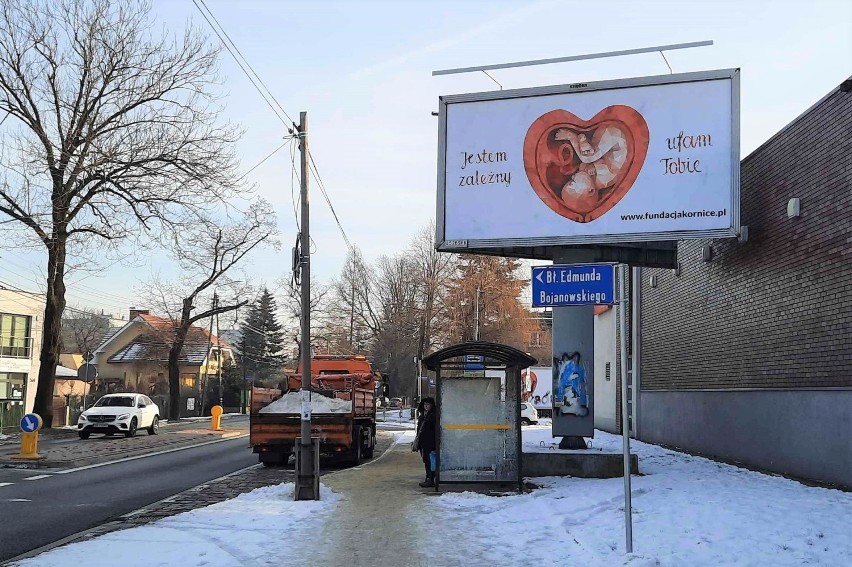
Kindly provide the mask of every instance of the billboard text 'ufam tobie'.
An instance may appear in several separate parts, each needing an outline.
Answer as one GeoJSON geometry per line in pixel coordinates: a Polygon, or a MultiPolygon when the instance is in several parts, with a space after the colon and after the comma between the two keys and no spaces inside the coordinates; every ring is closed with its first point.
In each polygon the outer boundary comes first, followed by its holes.
{"type": "Polygon", "coordinates": [[[738,69],[441,97],[440,110],[438,193],[438,246],[446,251],[486,247],[653,241],[736,236],[739,232],[739,108],[738,69]]]}

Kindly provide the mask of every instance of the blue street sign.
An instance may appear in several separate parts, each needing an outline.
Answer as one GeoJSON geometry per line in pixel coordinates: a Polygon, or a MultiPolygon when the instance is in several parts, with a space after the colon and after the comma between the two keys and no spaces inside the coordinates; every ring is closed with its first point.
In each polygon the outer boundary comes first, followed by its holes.
{"type": "Polygon", "coordinates": [[[615,303],[615,286],[616,282],[615,271],[615,264],[581,264],[577,265],[562,265],[532,267],[532,307],[572,306],[581,305],[610,305],[615,303]]]}
{"type": "Polygon", "coordinates": [[[30,413],[23,416],[20,423],[20,427],[23,432],[30,433],[38,430],[41,426],[41,417],[34,413],[30,413]]]}
{"type": "Polygon", "coordinates": [[[485,373],[484,372],[485,367],[484,362],[484,356],[480,355],[466,355],[464,359],[463,374],[466,377],[484,377],[485,373]]]}

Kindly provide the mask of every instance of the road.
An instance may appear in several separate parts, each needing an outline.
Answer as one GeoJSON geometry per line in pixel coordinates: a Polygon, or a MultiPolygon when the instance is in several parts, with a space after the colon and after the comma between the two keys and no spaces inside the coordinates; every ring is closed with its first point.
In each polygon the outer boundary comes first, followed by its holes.
{"type": "Polygon", "coordinates": [[[247,436],[137,459],[64,472],[47,469],[35,470],[0,470],[0,562],[100,524],[187,489],[257,463],[257,459],[248,447],[247,436]]]}

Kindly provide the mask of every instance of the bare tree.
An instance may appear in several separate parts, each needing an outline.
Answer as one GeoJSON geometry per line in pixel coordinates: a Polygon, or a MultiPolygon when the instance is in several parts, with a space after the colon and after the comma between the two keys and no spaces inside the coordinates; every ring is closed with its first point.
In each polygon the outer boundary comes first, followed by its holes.
{"type": "MultiPolygon", "coordinates": [[[[315,348],[328,347],[332,342],[336,343],[334,322],[338,320],[327,307],[328,301],[329,287],[312,278],[311,285],[310,309],[311,315],[311,343],[315,348]]],[[[292,360],[299,362],[302,345],[301,334],[301,297],[299,288],[287,281],[281,281],[279,286],[282,291],[279,297],[283,319],[283,329],[285,336],[285,341],[293,344],[292,360]]]]}
{"type": "Polygon", "coordinates": [[[69,308],[69,314],[62,319],[62,351],[72,353],[85,353],[94,350],[100,343],[109,326],[109,320],[107,316],[89,310],[69,308]]]}
{"type": "Polygon", "coordinates": [[[219,111],[213,91],[219,48],[211,46],[192,28],[179,37],[152,33],[151,3],[139,0],[0,0],[0,109],[8,115],[0,141],[0,158],[4,173],[0,181],[0,222],[10,222],[26,230],[47,252],[46,302],[40,372],[34,407],[49,427],[52,422],[52,393],[61,340],[61,319],[66,303],[65,275],[69,256],[81,251],[89,238],[112,243],[143,230],[156,230],[176,224],[228,197],[237,168],[232,149],[237,134],[233,128],[216,126],[219,111]]]}
{"type": "Polygon", "coordinates": [[[233,277],[236,266],[253,250],[262,244],[277,245],[275,216],[268,203],[261,201],[251,206],[243,218],[225,225],[210,221],[186,228],[174,241],[172,251],[181,268],[182,276],[178,283],[155,282],[149,289],[155,290],[156,296],[149,299],[167,315],[171,323],[168,358],[169,404],[169,420],[178,420],[180,416],[180,385],[179,362],[190,328],[197,322],[237,310],[248,303],[251,292],[246,283],[233,277]]]}
{"type": "Polygon", "coordinates": [[[433,222],[419,231],[415,237],[410,248],[409,253],[417,264],[420,279],[419,292],[419,303],[421,307],[420,326],[418,339],[417,356],[420,360],[430,352],[435,342],[435,323],[444,320],[446,312],[445,302],[448,292],[447,285],[454,272],[455,255],[437,252],[435,245],[435,227],[433,222]]]}

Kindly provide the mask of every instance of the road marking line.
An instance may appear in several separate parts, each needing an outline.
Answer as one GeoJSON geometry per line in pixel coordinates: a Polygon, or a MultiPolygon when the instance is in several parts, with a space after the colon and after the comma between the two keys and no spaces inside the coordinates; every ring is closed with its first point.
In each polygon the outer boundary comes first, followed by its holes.
{"type": "Polygon", "coordinates": [[[248,437],[248,433],[242,435],[214,440],[188,446],[168,449],[156,452],[133,456],[103,463],[99,463],[68,469],[53,471],[53,474],[66,474],[100,467],[114,464],[127,462],[135,460],[169,453],[184,450],[200,447],[216,443],[225,442],[248,437]]]}
{"type": "Polygon", "coordinates": [[[38,480],[40,479],[49,478],[54,475],[48,474],[42,474],[44,475],[39,475],[31,477],[24,478],[23,480],[28,481],[38,480]]]}
{"type": "Polygon", "coordinates": [[[7,482],[0,482],[0,487],[12,485],[15,483],[7,482]]]}
{"type": "Polygon", "coordinates": [[[18,498],[15,498],[6,500],[8,502],[31,502],[31,500],[27,499],[18,498]]]}

